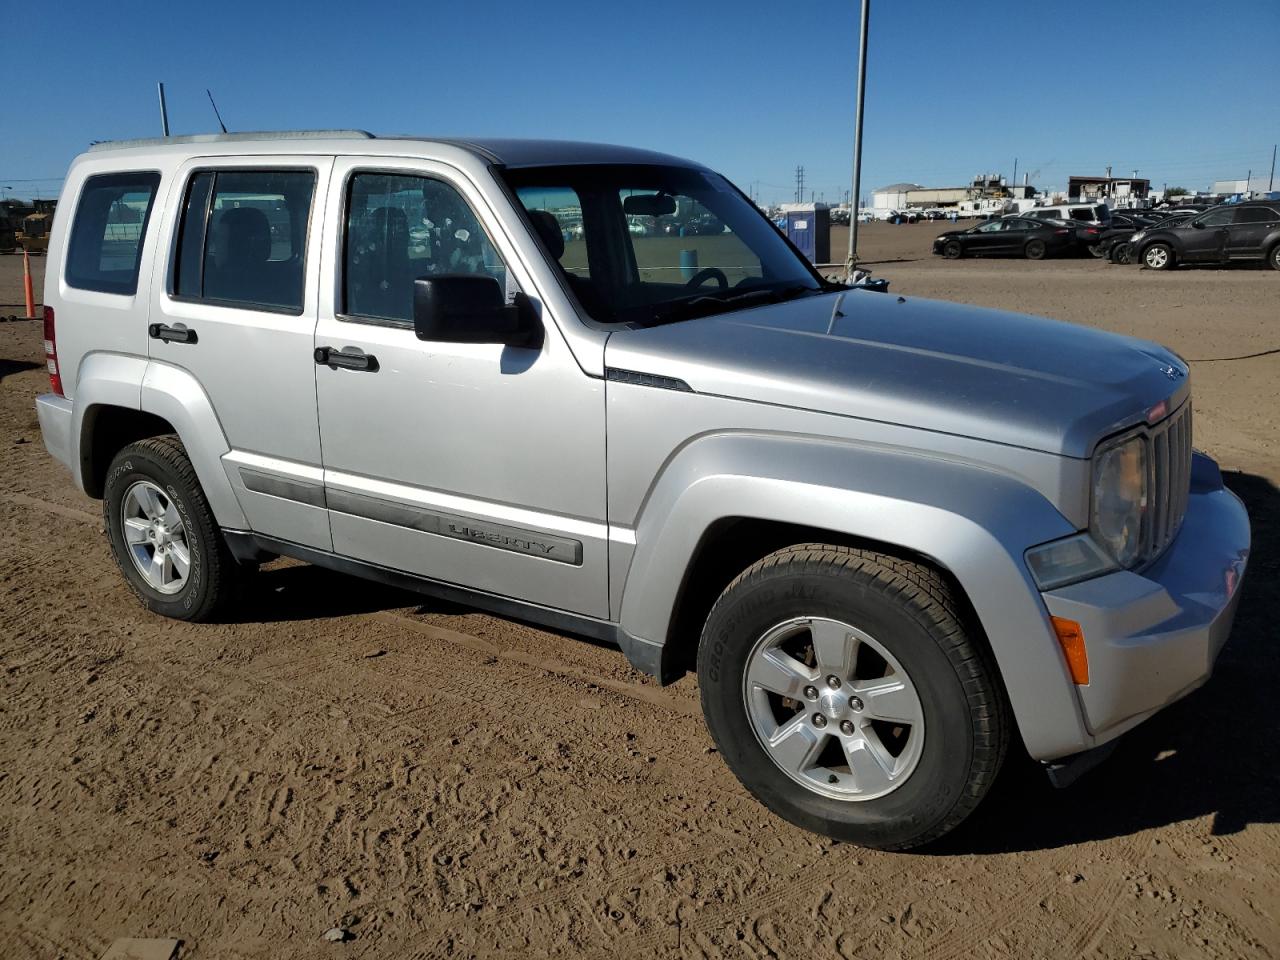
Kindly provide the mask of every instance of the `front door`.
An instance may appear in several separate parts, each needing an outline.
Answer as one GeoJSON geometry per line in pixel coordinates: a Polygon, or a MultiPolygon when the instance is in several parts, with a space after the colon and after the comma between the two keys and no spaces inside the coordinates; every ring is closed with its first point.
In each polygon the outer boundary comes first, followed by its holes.
{"type": "Polygon", "coordinates": [[[172,252],[155,272],[157,292],[149,319],[149,382],[186,370],[209,399],[229,445],[221,460],[252,530],[326,551],[331,545],[327,513],[324,509],[318,420],[315,405],[315,369],[310,357],[317,315],[321,205],[333,161],[331,157],[202,158],[185,163],[175,180],[161,228],[172,252]]]}
{"type": "Polygon", "coordinates": [[[1179,230],[1183,240],[1183,259],[1188,262],[1214,262],[1226,259],[1226,245],[1229,225],[1234,222],[1236,210],[1230,207],[1220,207],[1206,213],[1179,230]]]}
{"type": "Polygon", "coordinates": [[[328,207],[321,312],[315,338],[317,390],[325,485],[335,552],[376,565],[602,619],[608,614],[604,383],[582,373],[551,317],[544,312],[545,340],[537,349],[418,340],[413,327],[413,279],[443,274],[483,274],[495,278],[510,294],[524,292],[543,310],[536,291],[499,219],[475,187],[446,165],[419,160],[338,158],[328,207]]]}

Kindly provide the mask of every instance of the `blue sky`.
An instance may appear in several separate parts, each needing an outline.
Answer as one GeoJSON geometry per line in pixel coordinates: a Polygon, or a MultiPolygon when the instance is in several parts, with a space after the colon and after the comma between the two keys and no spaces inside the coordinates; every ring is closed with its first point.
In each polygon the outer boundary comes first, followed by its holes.
{"type": "MultiPolygon", "coordinates": [[[[6,196],[50,195],[69,162],[91,140],[158,135],[155,80],[167,84],[172,133],[216,130],[204,90],[211,87],[230,130],[361,126],[374,132],[557,137],[609,141],[665,150],[706,162],[767,201],[792,199],[796,164],[805,165],[807,187],[833,201],[848,188],[854,98],[858,1],[787,3],[652,0],[645,4],[543,0],[536,2],[238,2],[210,4],[103,2],[15,3],[4,16],[11,56],[0,111],[0,183],[6,196]]],[[[929,0],[873,0],[862,191],[899,180],[950,186],[981,172],[1034,172],[1037,186],[1060,189],[1068,174],[1129,173],[1201,190],[1212,180],[1266,171],[1280,131],[1280,0],[1062,2],[929,0]]]]}

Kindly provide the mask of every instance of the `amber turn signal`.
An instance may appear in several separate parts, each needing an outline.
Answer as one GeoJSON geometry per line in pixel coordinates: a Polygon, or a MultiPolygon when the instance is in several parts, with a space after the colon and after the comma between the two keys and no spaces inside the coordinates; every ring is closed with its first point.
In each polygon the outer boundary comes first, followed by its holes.
{"type": "Polygon", "coordinates": [[[1087,685],[1089,681],[1089,671],[1087,653],[1082,628],[1077,622],[1056,616],[1051,618],[1058,641],[1062,649],[1073,681],[1079,685],[1087,685]]]}

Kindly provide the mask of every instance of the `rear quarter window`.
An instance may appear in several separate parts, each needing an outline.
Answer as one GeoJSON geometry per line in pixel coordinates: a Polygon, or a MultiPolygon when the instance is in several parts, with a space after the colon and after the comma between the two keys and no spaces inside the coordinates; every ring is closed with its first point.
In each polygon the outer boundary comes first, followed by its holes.
{"type": "Polygon", "coordinates": [[[159,172],[138,172],[94,176],[87,179],[82,190],[70,231],[64,275],[67,284],[73,288],[130,296],[136,294],[141,254],[160,176],[159,172]]]}

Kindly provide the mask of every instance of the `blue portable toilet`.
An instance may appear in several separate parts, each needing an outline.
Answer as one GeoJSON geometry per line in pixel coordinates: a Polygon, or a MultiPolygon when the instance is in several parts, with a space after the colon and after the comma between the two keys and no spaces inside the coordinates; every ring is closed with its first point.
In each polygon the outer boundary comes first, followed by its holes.
{"type": "Polygon", "coordinates": [[[830,263],[830,229],[829,208],[824,204],[807,204],[790,209],[786,213],[786,233],[790,241],[814,264],[830,263]]]}

